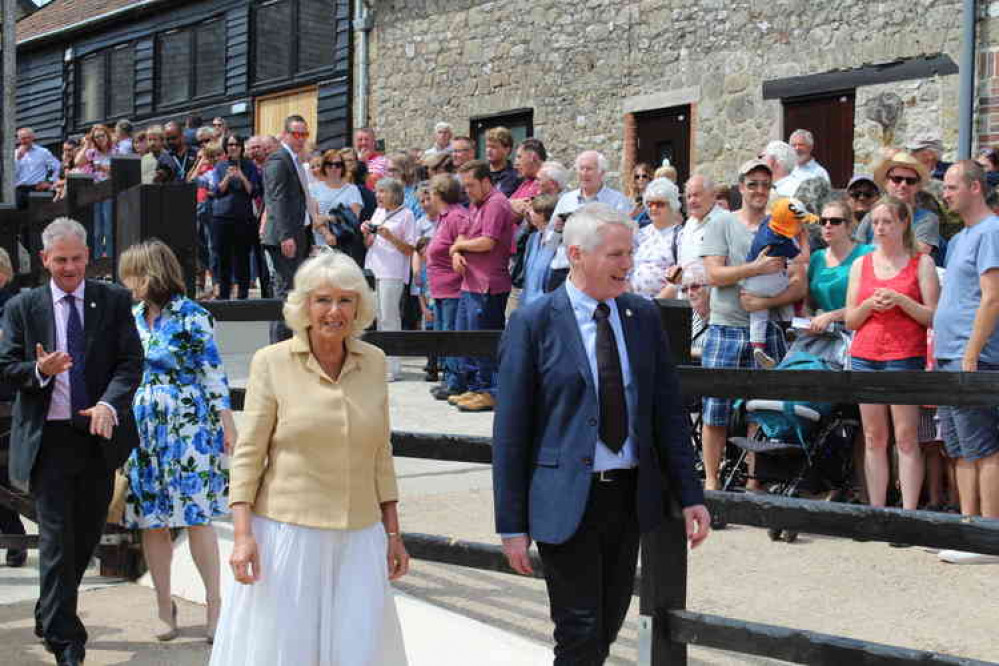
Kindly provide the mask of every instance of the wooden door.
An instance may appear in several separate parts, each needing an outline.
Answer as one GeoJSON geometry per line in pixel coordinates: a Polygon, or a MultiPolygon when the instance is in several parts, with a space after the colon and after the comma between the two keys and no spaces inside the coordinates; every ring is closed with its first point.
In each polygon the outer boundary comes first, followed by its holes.
{"type": "Polygon", "coordinates": [[[659,167],[665,157],[678,171],[678,186],[682,187],[690,175],[690,105],[685,105],[640,113],[636,113],[638,143],[636,163],[645,162],[652,164],[654,169],[659,167]]]}
{"type": "Polygon", "coordinates": [[[783,100],[785,139],[796,129],[807,129],[816,137],[813,155],[829,172],[833,188],[845,188],[852,175],[854,167],[854,153],[853,149],[854,129],[855,92],[851,90],[827,95],[783,100]]]}
{"type": "Polygon", "coordinates": [[[311,139],[318,143],[316,135],[318,130],[317,119],[318,93],[315,87],[261,97],[255,100],[255,133],[280,136],[283,131],[284,120],[289,116],[295,114],[301,115],[307,121],[311,134],[311,139]]]}

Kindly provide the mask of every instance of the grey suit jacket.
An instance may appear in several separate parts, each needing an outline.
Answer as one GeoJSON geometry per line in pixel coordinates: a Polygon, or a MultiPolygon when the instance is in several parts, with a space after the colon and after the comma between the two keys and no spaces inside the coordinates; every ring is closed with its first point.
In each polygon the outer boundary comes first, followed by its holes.
{"type": "Polygon", "coordinates": [[[263,245],[278,246],[285,240],[300,237],[304,224],[307,207],[307,195],[295,167],[293,159],[283,145],[270,155],[263,169],[265,207],[267,212],[267,220],[262,239],[263,245]]]}
{"type": "MultiPolygon", "coordinates": [[[[84,293],[85,307],[84,327],[86,350],[86,384],[93,402],[103,401],[115,407],[119,423],[111,439],[101,442],[108,468],[120,467],[138,442],[138,435],[132,411],[132,399],[141,380],[143,368],[143,352],[131,309],[131,296],[125,289],[102,282],[87,280],[84,293]]],[[[15,487],[28,491],[32,472],[41,444],[43,431],[55,382],[41,386],[35,372],[36,344],[40,343],[47,352],[55,349],[55,322],[50,286],[46,284],[13,298],[4,309],[4,339],[0,343],[0,382],[17,391],[13,412],[9,464],[10,480],[15,487]]]]}

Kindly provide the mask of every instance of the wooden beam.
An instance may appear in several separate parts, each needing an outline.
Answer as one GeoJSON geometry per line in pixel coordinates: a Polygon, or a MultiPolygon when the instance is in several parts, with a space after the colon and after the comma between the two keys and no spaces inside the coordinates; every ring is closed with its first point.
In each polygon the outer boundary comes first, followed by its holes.
{"type": "Polygon", "coordinates": [[[763,83],[762,93],[764,99],[784,99],[825,94],[854,89],[858,87],[916,79],[925,79],[959,73],[958,66],[947,54],[941,53],[934,55],[922,56],[901,59],[891,62],[843,70],[771,80],[763,83]]]}
{"type": "Polygon", "coordinates": [[[668,612],[668,622],[673,639],[690,644],[815,666],[842,666],[848,664],[860,664],[867,666],[995,666],[994,662],[967,659],[925,651],[891,646],[809,631],[751,622],[682,610],[668,612]]]}
{"type": "Polygon", "coordinates": [[[858,538],[873,541],[902,543],[944,549],[952,549],[999,556],[999,520],[925,511],[916,511],[793,498],[764,494],[706,491],[707,504],[713,515],[722,516],[728,523],[846,538],[858,538]]]}

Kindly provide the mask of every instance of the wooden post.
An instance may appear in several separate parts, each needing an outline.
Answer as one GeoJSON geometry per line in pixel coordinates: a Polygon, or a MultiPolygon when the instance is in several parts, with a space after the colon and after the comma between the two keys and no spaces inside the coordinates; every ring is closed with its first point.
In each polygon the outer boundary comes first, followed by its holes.
{"type": "MultiPolygon", "coordinates": [[[[111,232],[113,252],[112,257],[112,275],[117,276],[118,261],[122,249],[119,243],[119,217],[122,213],[119,206],[119,195],[130,188],[141,185],[141,157],[136,155],[112,156],[110,178],[112,185],[112,194],[113,200],[111,218],[111,232]]],[[[138,225],[138,221],[123,220],[127,225],[130,221],[138,225]]]]}
{"type": "Polygon", "coordinates": [[[686,609],[688,551],[683,519],[678,506],[671,498],[672,507],[666,521],[656,531],[643,535],[641,548],[640,625],[651,622],[651,633],[645,646],[641,644],[646,631],[640,631],[640,666],[687,666],[687,644],[672,641],[667,611],[686,609]]]}
{"type": "Polygon", "coordinates": [[[3,0],[2,33],[3,110],[2,133],[2,142],[0,142],[0,154],[2,154],[2,200],[9,204],[15,204],[14,193],[15,178],[14,169],[14,155],[16,147],[16,91],[17,87],[16,70],[16,0],[3,0]]]}

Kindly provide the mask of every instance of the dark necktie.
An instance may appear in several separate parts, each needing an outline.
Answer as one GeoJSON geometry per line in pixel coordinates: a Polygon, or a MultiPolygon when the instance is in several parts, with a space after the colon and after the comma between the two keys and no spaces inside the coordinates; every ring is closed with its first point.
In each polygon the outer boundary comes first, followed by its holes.
{"type": "Polygon", "coordinates": [[[628,418],[623,375],[615,337],[609,318],[611,308],[605,303],[599,303],[593,315],[596,322],[596,354],[599,384],[600,416],[600,439],[610,450],[616,453],[620,451],[627,437],[628,427],[628,418]]]}
{"type": "Polygon", "coordinates": [[[79,411],[90,407],[85,378],[85,355],[86,350],[84,329],[80,315],[75,305],[75,298],[71,293],[64,297],[69,309],[67,324],[67,350],[72,360],[72,366],[69,371],[71,406],[71,419],[75,421],[79,419],[79,411]]]}

